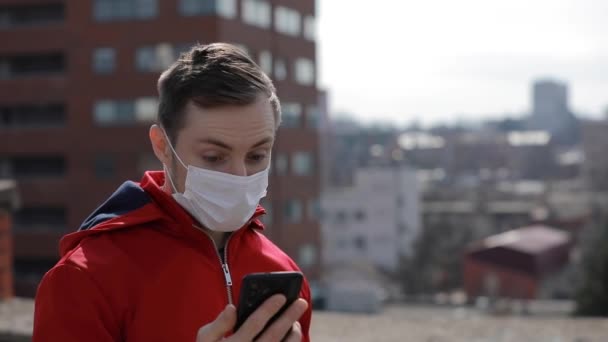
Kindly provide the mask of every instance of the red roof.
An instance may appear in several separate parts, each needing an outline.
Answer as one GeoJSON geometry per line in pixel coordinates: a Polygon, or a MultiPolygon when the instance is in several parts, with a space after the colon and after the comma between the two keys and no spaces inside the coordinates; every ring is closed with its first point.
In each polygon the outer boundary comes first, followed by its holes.
{"type": "Polygon", "coordinates": [[[467,252],[467,256],[479,261],[505,268],[509,268],[536,276],[540,276],[558,269],[567,262],[572,241],[570,234],[559,230],[544,226],[530,226],[509,231],[486,238],[472,245],[467,252]]]}

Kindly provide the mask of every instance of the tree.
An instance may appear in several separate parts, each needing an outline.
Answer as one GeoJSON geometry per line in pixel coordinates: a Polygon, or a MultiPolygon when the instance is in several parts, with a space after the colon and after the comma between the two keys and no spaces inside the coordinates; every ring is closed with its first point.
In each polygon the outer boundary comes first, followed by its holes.
{"type": "Polygon", "coordinates": [[[584,316],[608,316],[608,220],[605,216],[600,222],[595,237],[588,246],[583,262],[583,279],[576,296],[576,310],[574,314],[584,316]]]}
{"type": "Polygon", "coordinates": [[[426,222],[422,231],[414,245],[414,254],[409,258],[402,258],[401,263],[400,276],[404,293],[409,295],[430,294],[440,291],[449,291],[462,287],[462,257],[466,247],[472,241],[472,233],[470,227],[457,225],[447,220],[441,220],[437,222],[426,222]]]}

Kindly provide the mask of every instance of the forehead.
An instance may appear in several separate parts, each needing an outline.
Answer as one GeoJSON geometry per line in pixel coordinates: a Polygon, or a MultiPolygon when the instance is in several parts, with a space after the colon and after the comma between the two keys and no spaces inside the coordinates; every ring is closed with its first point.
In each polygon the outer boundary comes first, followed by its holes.
{"type": "Polygon", "coordinates": [[[251,143],[255,143],[261,139],[274,137],[275,129],[273,110],[268,98],[260,96],[254,103],[247,105],[229,105],[210,108],[202,108],[191,101],[185,106],[182,129],[178,132],[179,140],[186,142],[192,142],[199,139],[206,139],[210,138],[220,140],[232,146],[247,145],[251,143]]]}

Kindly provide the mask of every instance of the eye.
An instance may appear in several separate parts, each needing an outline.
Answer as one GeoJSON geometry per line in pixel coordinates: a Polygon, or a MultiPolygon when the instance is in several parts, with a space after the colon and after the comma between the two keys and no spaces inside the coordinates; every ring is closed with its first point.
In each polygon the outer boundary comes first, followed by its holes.
{"type": "Polygon", "coordinates": [[[217,156],[213,155],[214,156],[203,156],[202,158],[205,162],[210,163],[218,163],[223,161],[225,159],[221,156],[217,156]]]}
{"type": "Polygon", "coordinates": [[[266,154],[262,153],[256,153],[248,156],[249,161],[253,162],[254,163],[258,163],[264,161],[266,158],[266,154]]]}

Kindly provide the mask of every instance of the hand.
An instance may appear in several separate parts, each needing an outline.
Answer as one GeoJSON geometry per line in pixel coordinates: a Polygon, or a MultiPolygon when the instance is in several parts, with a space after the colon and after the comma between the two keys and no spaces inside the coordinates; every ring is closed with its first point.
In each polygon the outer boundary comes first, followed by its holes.
{"type": "MultiPolygon", "coordinates": [[[[230,342],[251,342],[263,329],[272,316],[279,311],[284,304],[286,300],[283,295],[274,295],[263,303],[243,324],[236,333],[228,338],[224,339],[225,335],[233,330],[236,323],[236,308],[232,305],[228,305],[218,316],[215,320],[199,329],[197,336],[196,342],[215,342],[219,341],[230,342]]],[[[270,326],[264,332],[256,341],[263,342],[277,342],[281,341],[294,342],[299,342],[302,338],[302,330],[298,320],[308,307],[308,303],[302,299],[298,299],[270,326]]]]}

